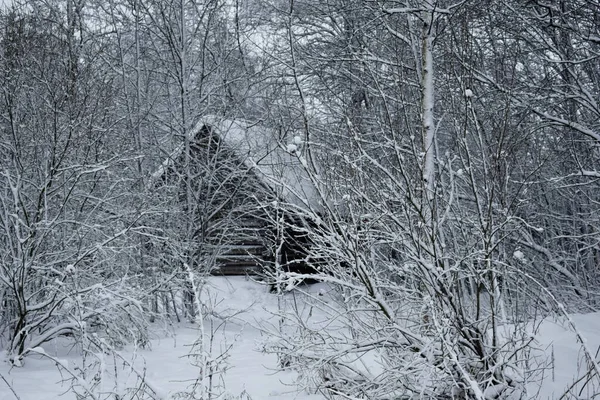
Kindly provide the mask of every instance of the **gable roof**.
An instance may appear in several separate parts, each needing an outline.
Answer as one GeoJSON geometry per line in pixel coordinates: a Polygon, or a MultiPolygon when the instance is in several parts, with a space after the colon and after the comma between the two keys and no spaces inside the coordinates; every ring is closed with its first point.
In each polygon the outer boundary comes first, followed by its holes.
{"type": "MultiPolygon", "coordinates": [[[[193,129],[189,131],[188,136],[191,141],[195,140],[205,127],[211,129],[228,149],[232,150],[247,167],[253,169],[257,177],[273,190],[277,197],[296,206],[307,207],[317,210],[321,208],[316,188],[311,181],[306,169],[306,161],[302,154],[303,140],[298,135],[291,138],[286,138],[287,144],[278,132],[247,121],[226,119],[216,116],[209,115],[201,118],[193,129]]],[[[181,142],[151,177],[149,182],[154,182],[164,175],[168,168],[173,167],[176,161],[184,151],[185,145],[181,142]]]]}

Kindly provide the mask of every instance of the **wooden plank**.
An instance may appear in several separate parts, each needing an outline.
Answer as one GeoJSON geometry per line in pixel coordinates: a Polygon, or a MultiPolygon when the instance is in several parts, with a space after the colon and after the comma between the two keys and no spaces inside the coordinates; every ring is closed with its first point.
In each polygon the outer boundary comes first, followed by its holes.
{"type": "Polygon", "coordinates": [[[211,273],[214,275],[254,275],[260,272],[261,268],[256,266],[222,266],[214,269],[211,273]]]}

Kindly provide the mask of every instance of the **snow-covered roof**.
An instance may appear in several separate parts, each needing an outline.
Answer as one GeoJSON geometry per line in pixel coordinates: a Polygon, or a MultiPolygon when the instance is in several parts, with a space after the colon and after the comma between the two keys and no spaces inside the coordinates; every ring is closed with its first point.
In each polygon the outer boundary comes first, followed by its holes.
{"type": "MultiPolygon", "coordinates": [[[[310,207],[314,209],[320,209],[317,192],[306,171],[306,161],[302,153],[304,141],[301,137],[280,138],[278,132],[243,120],[232,120],[210,115],[202,117],[189,133],[190,140],[194,139],[201,131],[203,127],[210,127],[225,145],[230,149],[244,162],[247,167],[255,168],[256,174],[266,184],[282,199],[300,207],[310,207]]],[[[162,164],[156,172],[152,174],[151,181],[157,181],[174,163],[184,151],[184,144],[180,144],[162,164]]]]}

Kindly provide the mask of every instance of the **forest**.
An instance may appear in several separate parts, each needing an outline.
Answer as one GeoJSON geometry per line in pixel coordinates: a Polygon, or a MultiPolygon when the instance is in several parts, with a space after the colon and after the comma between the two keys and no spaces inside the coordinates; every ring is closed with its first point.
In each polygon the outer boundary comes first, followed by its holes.
{"type": "Polygon", "coordinates": [[[92,374],[68,367],[44,350],[50,342],[68,341],[90,360],[103,352],[117,358],[124,346],[144,347],[167,325],[189,323],[198,325],[200,377],[184,399],[234,399],[214,390],[219,358],[209,351],[216,315],[202,294],[222,254],[236,245],[250,214],[258,212],[273,228],[265,242],[273,260],[258,279],[268,282],[279,309],[262,334],[270,338],[262,351],[276,355],[280,369],[298,371],[299,380],[328,399],[514,399],[539,398],[528,389],[547,365],[537,356],[534,331],[547,318],[559,321],[576,335],[581,359],[580,374],[558,399],[593,399],[600,391],[600,358],[578,329],[573,316],[594,313],[600,307],[600,2],[596,0],[11,0],[0,7],[0,356],[12,368],[26,368],[30,357],[46,356],[74,380],[71,389],[79,399],[159,399],[158,391],[144,383],[126,394],[96,392],[92,374]],[[202,147],[194,140],[202,121],[232,121],[247,128],[247,136],[268,135],[260,160],[246,152],[202,147]],[[286,268],[280,260],[286,231],[302,235],[301,269],[286,268]],[[285,172],[260,178],[261,162],[278,163],[271,154],[283,154],[300,178],[290,180],[285,172]],[[311,309],[296,306],[307,280],[319,282],[328,294],[308,290],[302,299],[311,309]],[[175,151],[180,168],[165,173],[175,151]],[[194,151],[208,154],[199,164],[194,151]]]}

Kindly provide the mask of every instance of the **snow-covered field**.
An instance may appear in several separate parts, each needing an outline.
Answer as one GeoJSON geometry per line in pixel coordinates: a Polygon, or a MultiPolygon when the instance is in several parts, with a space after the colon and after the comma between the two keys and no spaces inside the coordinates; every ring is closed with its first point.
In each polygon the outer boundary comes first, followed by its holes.
{"type": "MultiPolygon", "coordinates": [[[[272,318],[271,312],[277,309],[277,296],[268,293],[267,287],[240,277],[211,277],[204,295],[204,303],[212,303],[215,315],[206,319],[205,332],[214,332],[214,343],[209,350],[213,358],[217,358],[222,373],[215,375],[213,386],[226,399],[295,399],[299,400],[322,399],[321,395],[301,390],[294,385],[295,372],[276,372],[277,362],[275,355],[261,353],[260,348],[266,339],[257,327],[260,323],[272,318]]],[[[157,394],[155,398],[176,399],[178,393],[189,392],[201,373],[193,355],[198,349],[192,346],[200,334],[199,327],[192,324],[183,324],[172,328],[172,335],[152,340],[151,351],[127,347],[118,353],[131,362],[157,394]]],[[[23,400],[72,399],[77,398],[69,389],[73,382],[63,368],[62,374],[53,360],[43,356],[29,356],[23,368],[11,368],[7,362],[0,363],[0,400],[17,399],[23,400]]],[[[530,395],[540,399],[558,398],[569,384],[586,370],[582,361],[582,355],[574,334],[557,322],[546,320],[540,327],[536,347],[545,351],[551,366],[544,372],[545,380],[538,391],[532,385],[530,395]]],[[[92,359],[101,359],[104,364],[99,370],[106,370],[94,392],[100,399],[110,392],[124,392],[128,386],[134,388],[137,382],[129,367],[123,365],[123,360],[114,361],[114,355],[104,357],[95,355],[92,359]],[[115,370],[118,377],[115,384],[115,370]]],[[[588,348],[595,352],[600,344],[600,313],[574,316],[573,320],[579,331],[586,337],[588,348]]],[[[43,351],[59,360],[74,372],[83,360],[80,352],[66,341],[45,344],[43,351]]],[[[593,398],[596,393],[590,393],[591,388],[583,391],[580,398],[593,398]]],[[[90,375],[87,382],[94,381],[90,375]]]]}

